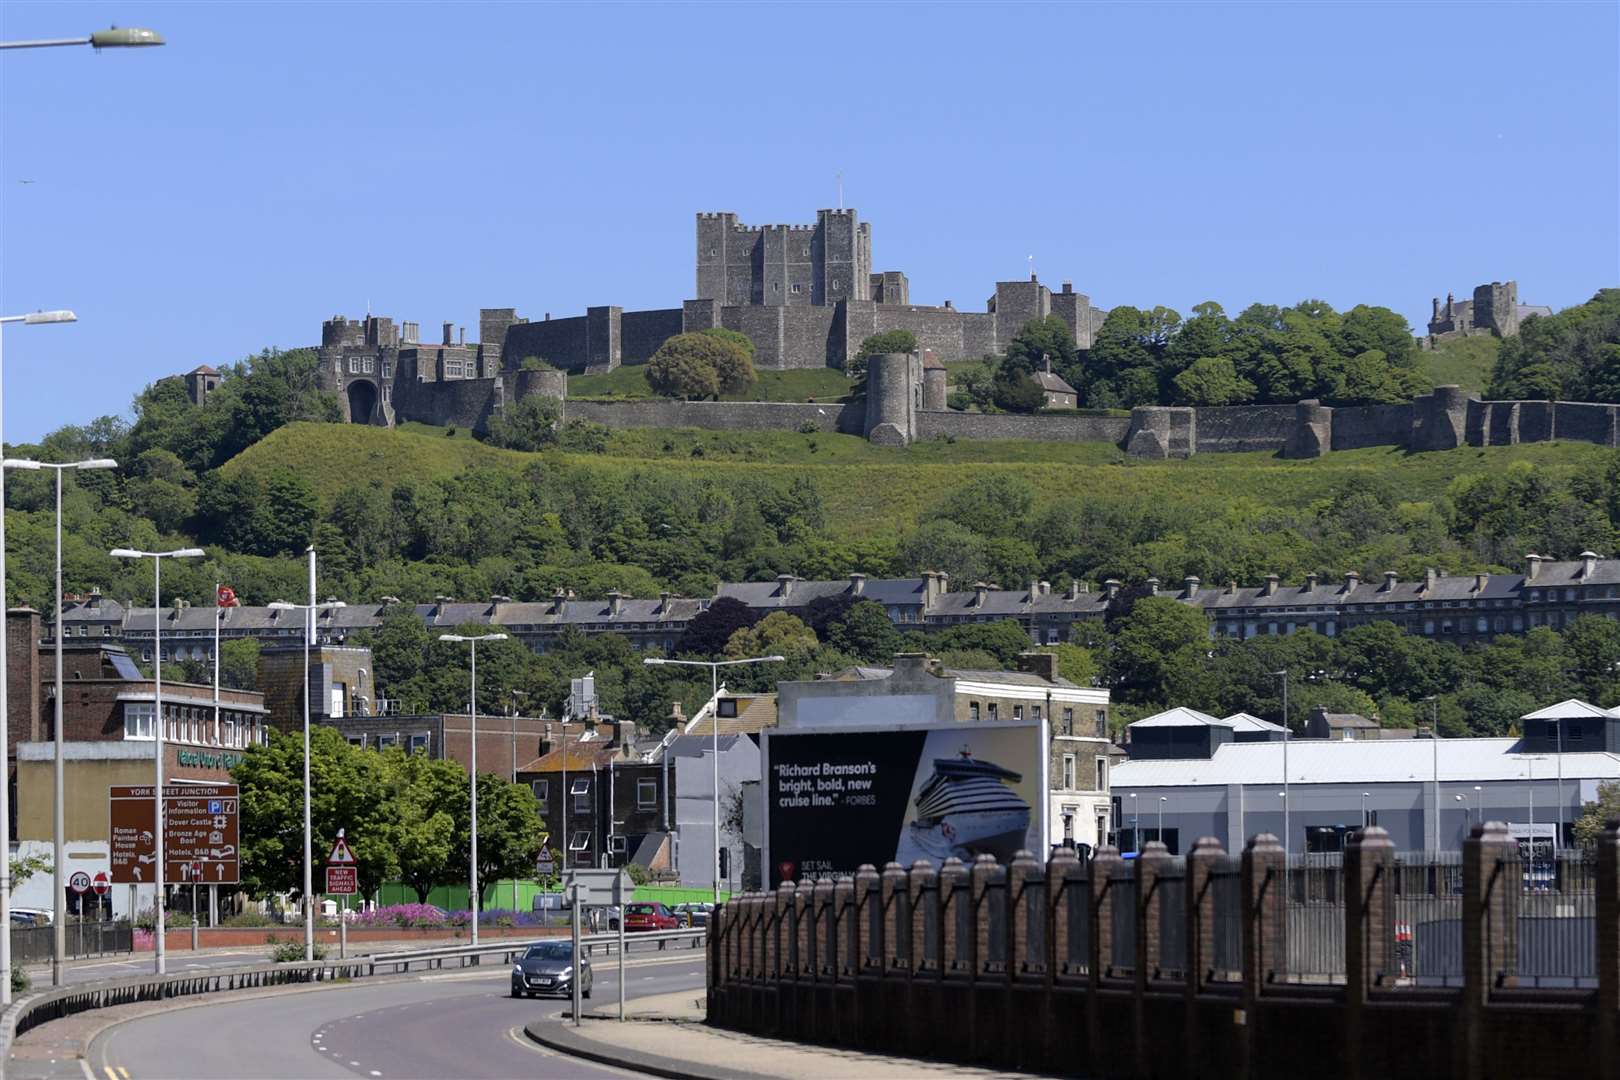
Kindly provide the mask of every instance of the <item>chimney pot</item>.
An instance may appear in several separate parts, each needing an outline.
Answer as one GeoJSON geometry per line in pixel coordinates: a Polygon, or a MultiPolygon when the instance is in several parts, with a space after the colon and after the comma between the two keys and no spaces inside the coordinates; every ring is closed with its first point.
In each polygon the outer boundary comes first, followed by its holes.
{"type": "Polygon", "coordinates": [[[1397,581],[1397,573],[1394,571],[1384,571],[1383,576],[1384,580],[1382,590],[1387,592],[1393,590],[1397,581]]]}
{"type": "Polygon", "coordinates": [[[778,595],[785,599],[791,596],[795,575],[783,573],[777,576],[779,586],[778,591],[778,595]]]}
{"type": "Polygon", "coordinates": [[[453,323],[447,321],[442,323],[442,345],[447,346],[452,345],[453,323]]]}
{"type": "Polygon", "coordinates": [[[1542,557],[1533,553],[1525,555],[1526,569],[1525,576],[1527,581],[1535,581],[1539,575],[1540,565],[1542,561],[1542,557]]]}
{"type": "Polygon", "coordinates": [[[1112,600],[1117,597],[1121,587],[1121,582],[1116,579],[1108,579],[1103,583],[1108,599],[1112,600]]]}
{"type": "Polygon", "coordinates": [[[983,605],[987,602],[989,585],[983,581],[975,582],[973,587],[975,593],[974,606],[978,607],[983,605]]]}
{"type": "Polygon", "coordinates": [[[1318,585],[1319,575],[1314,571],[1306,574],[1306,591],[1310,592],[1314,592],[1318,585]]]}
{"type": "Polygon", "coordinates": [[[1583,579],[1590,578],[1595,575],[1598,561],[1600,557],[1595,552],[1588,550],[1579,554],[1582,561],[1582,570],[1581,574],[1583,579]]]}
{"type": "Polygon", "coordinates": [[[855,572],[848,575],[850,583],[850,590],[853,596],[863,596],[867,574],[855,572]]]}
{"type": "Polygon", "coordinates": [[[1184,579],[1184,596],[1189,599],[1195,598],[1198,592],[1201,582],[1200,577],[1188,575],[1184,579]]]}
{"type": "Polygon", "coordinates": [[[1483,572],[1475,574],[1475,581],[1474,592],[1482,592],[1487,588],[1489,581],[1489,575],[1483,572]]]}
{"type": "Polygon", "coordinates": [[[1275,595],[1278,591],[1279,577],[1276,573],[1268,573],[1265,578],[1266,583],[1262,591],[1262,595],[1267,597],[1275,595]]]}
{"type": "Polygon", "coordinates": [[[1071,579],[1068,590],[1067,599],[1071,601],[1077,601],[1081,594],[1081,582],[1077,579],[1071,579]]]}

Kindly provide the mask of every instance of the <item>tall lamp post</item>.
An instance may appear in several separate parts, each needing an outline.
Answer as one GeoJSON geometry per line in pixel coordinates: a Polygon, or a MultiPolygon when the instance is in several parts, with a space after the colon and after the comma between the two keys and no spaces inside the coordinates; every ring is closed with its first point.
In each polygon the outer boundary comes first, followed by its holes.
{"type": "Polygon", "coordinates": [[[1430,736],[1432,744],[1432,779],[1434,795],[1434,819],[1432,829],[1432,842],[1429,849],[1431,856],[1438,853],[1440,838],[1440,826],[1441,804],[1438,753],[1439,736],[1437,719],[1438,695],[1430,695],[1422,699],[1431,704],[1431,713],[1430,736]]]}
{"type": "Polygon", "coordinates": [[[1165,843],[1164,836],[1164,814],[1167,797],[1161,795],[1158,800],[1159,804],[1158,811],[1158,834],[1156,838],[1159,843],[1165,843]]]}
{"type": "Polygon", "coordinates": [[[8,42],[0,42],[0,49],[18,49],[89,45],[98,51],[104,48],[120,48],[161,46],[166,43],[160,34],[148,29],[128,27],[124,28],[113,27],[106,30],[93,32],[85,37],[8,42]]]}
{"type": "Polygon", "coordinates": [[[716,711],[710,717],[713,736],[712,752],[713,760],[713,827],[714,831],[713,858],[713,904],[719,907],[721,838],[720,831],[718,706],[716,700],[718,692],[718,669],[722,667],[769,662],[782,662],[786,658],[780,655],[767,656],[724,661],[679,660],[654,657],[645,658],[643,664],[650,666],[681,666],[708,667],[711,672],[711,703],[716,711]]]}
{"type": "Polygon", "coordinates": [[[481,642],[508,640],[504,632],[474,636],[440,634],[439,641],[469,644],[471,677],[470,686],[470,796],[469,903],[470,907],[471,943],[475,948],[478,944],[478,923],[479,901],[477,858],[477,756],[476,701],[477,697],[476,678],[476,645],[481,642]]]}
{"type": "MultiPolygon", "coordinates": [[[[9,844],[10,829],[9,732],[7,693],[6,629],[0,626],[0,752],[6,755],[6,776],[0,784],[0,841],[6,842],[6,852],[0,859],[0,926],[7,928],[0,931],[0,1005],[10,1004],[12,997],[11,983],[12,971],[10,931],[11,887],[9,844]]],[[[0,317],[0,332],[6,324],[34,325],[77,321],[74,312],[59,310],[0,317]]],[[[0,621],[6,620],[8,610],[5,581],[4,471],[0,468],[0,621]]],[[[0,352],[0,372],[3,372],[3,352],[0,352]]],[[[0,434],[1,447],[4,434],[0,434]]]]}
{"type": "Polygon", "coordinates": [[[187,548],[161,552],[149,552],[124,548],[111,550],[110,555],[117,558],[134,559],[150,558],[154,565],[153,623],[154,705],[153,719],[155,784],[154,789],[154,970],[159,976],[166,973],[164,890],[165,863],[163,798],[164,788],[164,719],[161,695],[161,667],[162,661],[161,628],[162,607],[161,596],[161,564],[165,558],[195,558],[204,556],[205,552],[198,548],[187,548]]]}
{"type": "Polygon", "coordinates": [[[65,800],[64,793],[63,664],[62,501],[62,473],[69,470],[99,470],[116,468],[116,461],[109,459],[94,459],[64,464],[44,463],[22,459],[5,459],[3,468],[29,470],[50,469],[55,471],[55,591],[56,595],[54,665],[54,787],[53,830],[54,924],[52,962],[52,984],[62,985],[66,942],[65,800]]]}
{"type": "Polygon", "coordinates": [[[304,611],[303,736],[303,888],[305,963],[312,963],[314,959],[313,855],[311,758],[310,735],[311,730],[310,657],[317,613],[321,608],[340,608],[346,606],[341,600],[319,605],[316,601],[316,549],[311,545],[306,551],[308,559],[308,603],[300,605],[277,600],[266,606],[272,610],[297,610],[304,611]]]}
{"type": "Polygon", "coordinates": [[[1283,736],[1283,790],[1281,794],[1283,802],[1283,845],[1285,853],[1285,865],[1291,848],[1290,801],[1288,796],[1289,788],[1288,746],[1291,733],[1288,712],[1288,671],[1285,669],[1271,674],[1281,679],[1281,692],[1283,736]]]}
{"type": "Polygon", "coordinates": [[[1369,796],[1370,792],[1362,791],[1361,796],[1362,824],[1363,831],[1368,827],[1368,819],[1367,800],[1369,796]]]}
{"type": "Polygon", "coordinates": [[[1134,792],[1130,794],[1132,813],[1133,853],[1139,854],[1141,846],[1140,838],[1138,793],[1134,792]]]}

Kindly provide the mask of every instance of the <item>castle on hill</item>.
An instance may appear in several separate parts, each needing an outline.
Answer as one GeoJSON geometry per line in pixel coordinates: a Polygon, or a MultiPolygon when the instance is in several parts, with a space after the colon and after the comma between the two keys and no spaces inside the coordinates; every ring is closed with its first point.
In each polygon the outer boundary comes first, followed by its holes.
{"type": "Polygon", "coordinates": [[[871,226],[852,209],[819,210],[814,224],[753,226],[740,223],[734,213],[698,213],[696,220],[695,296],[672,308],[628,312],[616,305],[589,307],[583,315],[530,321],[511,308],[481,309],[477,342],[467,343],[464,329],[445,322],[439,342],[423,343],[418,324],[369,314],[361,320],[337,316],[323,323],[320,350],[322,386],[339,396],[346,420],[386,426],[405,421],[482,427],[491,414],[530,392],[563,397],[566,373],[600,373],[647,361],[671,335],[719,327],[740,332],[754,342],[754,366],[767,370],[842,368],[869,335],[907,329],[936,363],[1003,353],[1013,337],[1028,321],[1055,314],[1067,325],[1079,348],[1088,348],[1106,313],[1065,281],[1056,293],[1037,279],[998,282],[982,312],[961,311],[949,299],[937,306],[911,304],[907,275],[896,270],[873,272],[871,226]],[[524,360],[533,358],[557,370],[525,370],[524,360]]]}

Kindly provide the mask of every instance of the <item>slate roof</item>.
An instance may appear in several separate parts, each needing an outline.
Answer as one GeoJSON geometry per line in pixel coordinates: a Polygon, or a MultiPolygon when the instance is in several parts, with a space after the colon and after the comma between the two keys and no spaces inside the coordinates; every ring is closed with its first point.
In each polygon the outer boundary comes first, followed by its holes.
{"type": "Polygon", "coordinates": [[[1287,730],[1284,726],[1253,716],[1242,711],[1222,719],[1224,723],[1230,724],[1237,731],[1256,731],[1281,733],[1287,730]]]}
{"type": "Polygon", "coordinates": [[[1359,714],[1351,713],[1322,713],[1321,715],[1330,730],[1373,728],[1380,728],[1380,724],[1359,714]]]}
{"type": "Polygon", "coordinates": [[[1059,376],[1054,373],[1042,370],[1033,373],[1032,377],[1040,385],[1042,389],[1051,392],[1070,394],[1077,394],[1077,390],[1059,376]]]}
{"type": "Polygon", "coordinates": [[[1603,718],[1612,718],[1616,713],[1612,710],[1605,710],[1576,699],[1568,699],[1562,702],[1522,715],[1521,720],[1543,720],[1592,717],[1603,718]]]}
{"type": "Polygon", "coordinates": [[[1191,727],[1196,726],[1236,728],[1237,724],[1231,720],[1219,719],[1205,713],[1185,707],[1178,707],[1151,716],[1127,725],[1127,729],[1171,727],[1191,727]]]}
{"type": "Polygon", "coordinates": [[[738,715],[731,717],[713,717],[707,706],[691,719],[683,730],[684,735],[713,735],[717,724],[721,735],[743,735],[756,733],[777,726],[777,695],[773,693],[721,695],[721,700],[736,700],[739,704],[738,715]]]}

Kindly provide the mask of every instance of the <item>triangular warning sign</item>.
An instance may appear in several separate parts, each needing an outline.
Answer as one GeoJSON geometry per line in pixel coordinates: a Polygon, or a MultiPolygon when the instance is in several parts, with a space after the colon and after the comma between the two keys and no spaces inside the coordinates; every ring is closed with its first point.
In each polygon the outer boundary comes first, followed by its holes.
{"type": "Polygon", "coordinates": [[[353,865],[356,861],[344,838],[340,836],[336,841],[327,861],[329,865],[353,865]]]}

